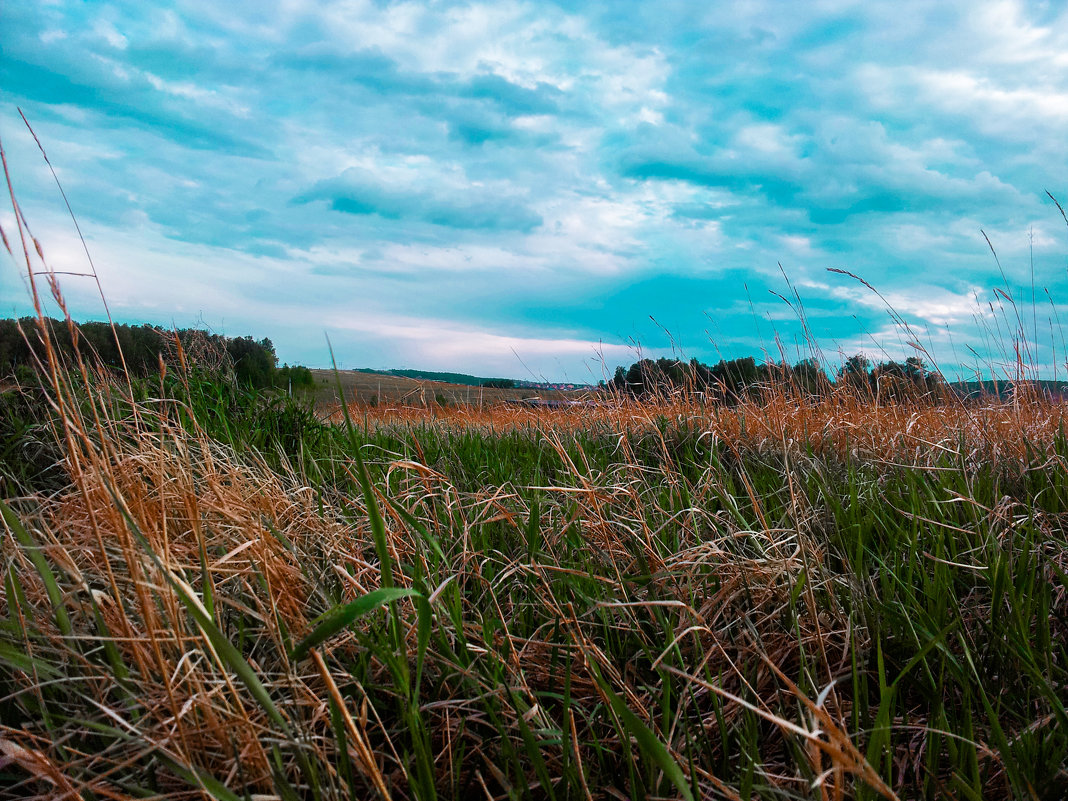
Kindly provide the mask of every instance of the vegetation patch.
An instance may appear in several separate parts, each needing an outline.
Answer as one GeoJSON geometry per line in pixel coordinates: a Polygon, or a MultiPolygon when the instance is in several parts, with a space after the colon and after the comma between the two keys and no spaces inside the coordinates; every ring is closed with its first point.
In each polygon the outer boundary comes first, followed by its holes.
{"type": "Polygon", "coordinates": [[[1067,792],[1066,647],[1068,640],[1068,446],[1063,431],[1064,406],[1046,396],[877,402],[847,383],[805,400],[788,391],[740,395],[731,406],[684,394],[564,410],[508,406],[340,407],[336,424],[324,422],[296,398],[250,390],[190,368],[137,385],[86,368],[73,350],[35,393],[2,397],[18,406],[4,432],[7,451],[46,445],[49,463],[17,475],[6,456],[0,673],[4,793],[77,797],[492,798],[1058,797],[1067,792]]]}

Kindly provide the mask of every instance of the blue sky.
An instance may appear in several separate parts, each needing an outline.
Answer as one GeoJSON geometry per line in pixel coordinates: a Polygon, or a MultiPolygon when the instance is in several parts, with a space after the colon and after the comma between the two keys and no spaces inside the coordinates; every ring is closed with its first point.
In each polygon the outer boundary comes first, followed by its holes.
{"type": "MultiPolygon", "coordinates": [[[[326,365],[328,333],[342,366],[407,367],[589,382],[642,355],[681,353],[704,360],[785,351],[792,362],[808,354],[796,312],[774,293],[803,300],[809,328],[831,362],[861,350],[876,360],[913,355],[878,295],[828,267],[851,271],[874,285],[950,374],[982,361],[1004,363],[1016,317],[993,290],[1000,287],[1017,300],[1036,365],[1066,377],[1058,318],[1068,324],[1068,228],[1046,191],[1068,202],[1068,13],[1059,2],[648,2],[578,3],[182,2],[170,3],[7,0],[0,9],[0,130],[22,205],[55,270],[84,270],[85,260],[57,191],[15,109],[21,106],[48,150],[85,232],[111,308],[122,321],[207,326],[221,333],[272,338],[283,361],[326,365]],[[1004,280],[980,230],[989,235],[1004,269],[1004,280]]],[[[0,270],[0,315],[27,312],[25,279],[10,260],[0,270]]],[[[75,318],[100,317],[94,284],[71,276],[64,284],[75,318]]]]}

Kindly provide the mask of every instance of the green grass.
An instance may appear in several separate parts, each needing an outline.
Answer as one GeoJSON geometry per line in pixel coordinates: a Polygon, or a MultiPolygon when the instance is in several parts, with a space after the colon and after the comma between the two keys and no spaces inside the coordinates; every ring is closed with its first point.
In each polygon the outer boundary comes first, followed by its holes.
{"type": "MultiPolygon", "coordinates": [[[[6,505],[0,647],[0,745],[7,755],[0,790],[13,797],[75,789],[82,797],[349,798],[690,798],[1062,797],[1068,794],[1068,546],[1062,519],[1068,506],[1068,444],[1052,421],[1062,410],[1046,405],[992,411],[1013,421],[1018,440],[969,426],[967,413],[916,434],[940,446],[917,449],[900,423],[921,410],[879,411],[897,451],[882,451],[820,406],[783,421],[775,404],[727,410],[694,405],[609,411],[579,422],[511,410],[485,416],[361,417],[328,427],[297,402],[199,379],[172,381],[132,399],[110,385],[82,388],[64,409],[75,434],[52,445],[69,455],[60,491],[32,493],[35,474],[18,475],[24,490],[6,505]]],[[[6,432],[5,449],[58,427],[43,407],[6,432]]]]}

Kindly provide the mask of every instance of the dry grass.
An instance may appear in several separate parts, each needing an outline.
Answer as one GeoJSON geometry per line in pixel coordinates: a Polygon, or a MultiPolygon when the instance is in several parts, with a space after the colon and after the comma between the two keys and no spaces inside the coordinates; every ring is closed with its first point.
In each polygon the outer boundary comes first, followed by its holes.
{"type": "Polygon", "coordinates": [[[560,400],[582,396],[580,392],[549,391],[529,388],[514,388],[510,389],[461,385],[437,381],[420,380],[399,376],[348,371],[341,371],[336,374],[330,370],[311,370],[315,382],[313,396],[317,406],[324,408],[338,405],[342,393],[347,402],[368,406],[373,403],[399,408],[409,407],[416,408],[440,407],[439,398],[443,398],[449,406],[465,406],[482,407],[535,397],[547,399],[560,400]]]}
{"type": "MultiPolygon", "coordinates": [[[[827,399],[802,399],[774,392],[759,400],[744,400],[735,405],[705,404],[683,397],[651,403],[605,396],[568,409],[529,408],[502,404],[471,405],[461,404],[444,408],[399,404],[369,406],[359,403],[349,405],[350,416],[374,426],[440,426],[489,432],[528,431],[571,433],[582,431],[618,436],[639,434],[668,426],[700,429],[703,436],[749,449],[816,452],[822,455],[899,463],[911,466],[929,465],[951,455],[965,463],[1025,458],[1028,446],[1051,445],[1063,427],[1068,401],[1026,396],[1007,402],[946,400],[920,403],[904,402],[875,405],[845,389],[827,399]]],[[[344,421],[343,410],[336,404],[322,408],[323,418],[334,425],[344,421]]]]}
{"type": "MultiPolygon", "coordinates": [[[[873,633],[853,608],[859,576],[843,568],[827,535],[835,517],[804,484],[813,475],[857,463],[881,476],[896,469],[967,472],[985,463],[1065,472],[1058,436],[1063,406],[1037,402],[995,405],[868,408],[839,398],[800,406],[785,397],[725,410],[681,402],[559,411],[518,409],[360,410],[367,432],[405,432],[415,448],[428,431],[493,437],[521,431],[552,448],[562,467],[555,484],[538,489],[501,485],[461,491],[444,472],[414,458],[386,458],[374,492],[396,581],[426,597],[435,612],[428,643],[420,642],[418,605],[399,600],[394,618],[371,615],[325,641],[300,663],[289,656],[318,613],[356,601],[384,584],[368,496],[315,491],[294,471],[277,473],[251,453],[241,457],[181,420],[180,403],[163,403],[103,421],[123,388],[92,383],[76,407],[60,405],[56,435],[68,437],[69,490],[18,501],[19,515],[55,572],[69,631],[57,615],[45,578],[8,521],[3,614],[27,663],[6,662],[7,702],[43,711],[37,724],[7,728],[2,741],[9,762],[28,774],[11,792],[121,797],[130,785],[181,798],[200,782],[206,794],[224,798],[206,776],[235,791],[276,795],[286,786],[302,798],[376,792],[392,797],[519,792],[507,755],[520,759],[532,786],[540,782],[539,761],[523,755],[531,737],[550,783],[606,797],[605,755],[620,768],[642,751],[642,740],[612,708],[615,698],[659,739],[697,793],[743,798],[738,782],[724,781],[715,766],[753,731],[758,785],[804,796],[854,796],[860,784],[888,797],[911,786],[899,766],[883,774],[863,756],[864,734],[853,729],[858,699],[834,685],[873,653],[873,633]],[[198,604],[266,689],[266,706],[188,608],[198,604]],[[575,434],[615,440],[616,461],[603,467],[585,462],[575,434]],[[693,473],[678,440],[693,433],[723,460],[693,473]],[[403,714],[416,665],[421,666],[423,694],[414,708],[424,737],[421,747],[403,714]],[[691,743],[697,732],[710,740],[701,759],[691,743]],[[773,465],[782,485],[769,488],[764,464],[773,465]],[[427,776],[416,765],[419,747],[427,749],[427,776]],[[634,449],[653,444],[655,464],[634,449]]],[[[996,766],[1006,755],[980,741],[974,744],[991,789],[1010,787],[996,766]]],[[[665,779],[653,748],[627,786],[651,792],[665,779]]],[[[1021,519],[1010,508],[982,510],[991,527],[1011,530],[1021,519]]],[[[988,613],[977,598],[960,615],[973,627],[988,613]]],[[[986,571],[981,552],[962,556],[961,571],[986,571]]],[[[1059,526],[1052,553],[1060,570],[1067,566],[1059,526]]],[[[351,452],[343,464],[357,488],[361,465],[351,452]]],[[[906,714],[895,727],[935,728],[906,714]]],[[[1053,596],[1055,610],[1066,611],[1063,589],[1053,596]]]]}

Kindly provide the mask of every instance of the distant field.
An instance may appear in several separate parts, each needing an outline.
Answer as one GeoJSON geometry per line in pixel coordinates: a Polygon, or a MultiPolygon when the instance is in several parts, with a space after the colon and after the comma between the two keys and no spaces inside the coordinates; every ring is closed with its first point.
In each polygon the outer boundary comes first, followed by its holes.
{"type": "MultiPolygon", "coordinates": [[[[436,403],[439,397],[444,398],[448,404],[492,405],[507,401],[530,398],[561,399],[580,397],[581,392],[545,391],[529,388],[500,389],[421,380],[384,374],[376,374],[342,370],[339,374],[346,401],[362,405],[381,404],[395,406],[423,406],[436,403]]],[[[314,397],[317,406],[322,407],[339,403],[337,380],[332,370],[318,369],[311,371],[315,381],[314,397]]]]}

